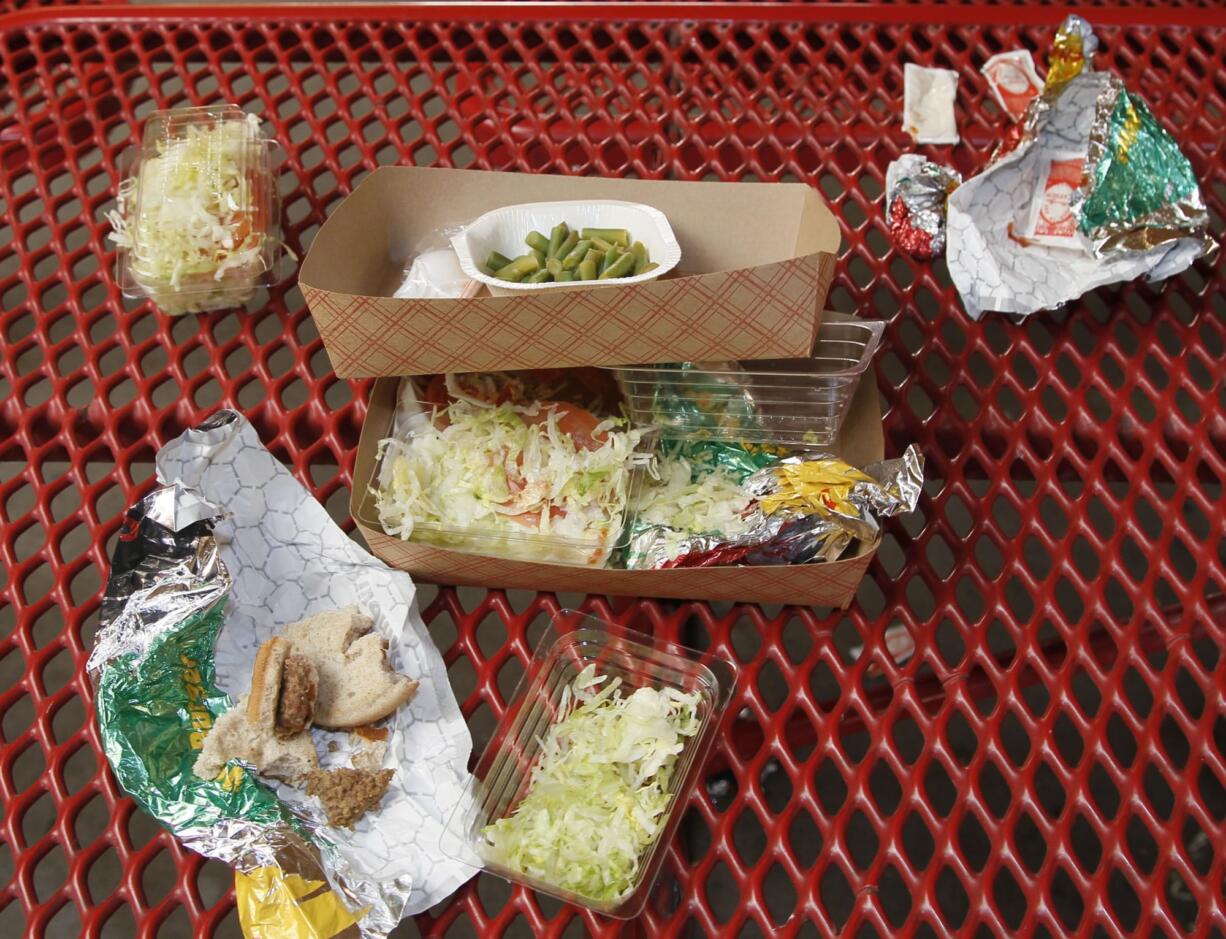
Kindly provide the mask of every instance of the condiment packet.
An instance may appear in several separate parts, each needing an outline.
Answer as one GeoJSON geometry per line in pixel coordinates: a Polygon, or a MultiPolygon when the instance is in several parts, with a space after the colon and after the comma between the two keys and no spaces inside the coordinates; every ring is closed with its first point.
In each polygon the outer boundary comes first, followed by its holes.
{"type": "Polygon", "coordinates": [[[904,98],[903,127],[918,144],[953,144],[959,141],[954,109],[957,91],[958,73],[953,70],[930,68],[908,63],[904,67],[904,98]]]}
{"type": "Polygon", "coordinates": [[[1042,91],[1043,83],[1037,73],[1031,53],[1026,49],[1002,52],[988,59],[981,70],[1002,110],[1015,122],[1023,117],[1030,103],[1042,91]]]}
{"type": "Polygon", "coordinates": [[[1058,152],[1047,155],[1040,180],[1034,191],[1024,235],[1029,241],[1048,246],[1080,251],[1086,251],[1085,241],[1078,231],[1078,213],[1075,206],[1075,196],[1082,189],[1085,159],[1085,154],[1058,152]]]}

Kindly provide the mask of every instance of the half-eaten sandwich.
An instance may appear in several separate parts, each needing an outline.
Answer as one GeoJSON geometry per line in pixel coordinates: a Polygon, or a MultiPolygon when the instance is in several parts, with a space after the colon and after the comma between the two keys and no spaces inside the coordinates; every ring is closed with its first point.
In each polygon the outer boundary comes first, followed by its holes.
{"type": "Polygon", "coordinates": [[[310,730],[311,725],[337,730],[365,727],[385,718],[413,698],[419,684],[393,671],[386,662],[386,643],[373,629],[373,621],[354,606],[296,622],[261,646],[255,660],[250,691],[234,707],[219,717],[206,737],[193,771],[201,778],[215,779],[227,762],[237,759],[253,765],[258,773],[299,787],[310,781],[309,793],[332,795],[342,789],[350,793],[348,799],[322,798],[331,824],[349,827],[366,811],[380,803],[393,772],[361,769],[321,770],[310,730]],[[325,776],[336,777],[327,786],[325,776]]]}

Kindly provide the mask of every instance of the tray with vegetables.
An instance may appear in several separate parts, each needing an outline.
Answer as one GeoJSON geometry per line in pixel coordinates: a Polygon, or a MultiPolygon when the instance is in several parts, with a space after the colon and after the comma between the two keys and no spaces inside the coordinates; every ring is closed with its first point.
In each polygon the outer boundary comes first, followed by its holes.
{"type": "Polygon", "coordinates": [[[695,784],[735,685],[736,668],[726,660],[564,609],[554,616],[474,770],[473,797],[450,824],[463,837],[483,868],[509,880],[616,917],[630,918],[644,907],[687,796],[695,784]]]}
{"type": "Polygon", "coordinates": [[[680,260],[680,248],[664,213],[648,205],[612,200],[579,200],[513,205],[488,212],[460,228],[451,240],[464,274],[486,285],[495,296],[526,290],[587,288],[647,282],[670,272],[680,260]]]}
{"type": "Polygon", "coordinates": [[[146,122],[139,150],[125,154],[115,210],[107,215],[112,228],[110,239],[117,247],[117,275],[124,296],[152,300],[161,310],[172,315],[239,306],[270,280],[282,250],[278,202],[273,176],[273,143],[262,138],[258,119],[231,105],[155,111],[146,122]]]}

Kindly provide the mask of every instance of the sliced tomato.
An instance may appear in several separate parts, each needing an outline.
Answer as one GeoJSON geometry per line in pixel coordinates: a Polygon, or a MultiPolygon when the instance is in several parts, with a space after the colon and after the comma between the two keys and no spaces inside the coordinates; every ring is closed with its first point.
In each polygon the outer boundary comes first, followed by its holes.
{"type": "Polygon", "coordinates": [[[445,376],[440,374],[433,376],[419,396],[419,401],[425,409],[434,411],[434,426],[440,430],[444,429],[450,424],[447,410],[450,400],[446,387],[445,376]]]}
{"type": "Polygon", "coordinates": [[[578,406],[561,402],[542,402],[536,415],[523,417],[527,424],[539,424],[547,421],[551,410],[558,414],[558,427],[560,431],[570,436],[577,447],[591,451],[598,450],[604,443],[604,436],[595,434],[596,428],[600,422],[592,413],[578,406]]]}

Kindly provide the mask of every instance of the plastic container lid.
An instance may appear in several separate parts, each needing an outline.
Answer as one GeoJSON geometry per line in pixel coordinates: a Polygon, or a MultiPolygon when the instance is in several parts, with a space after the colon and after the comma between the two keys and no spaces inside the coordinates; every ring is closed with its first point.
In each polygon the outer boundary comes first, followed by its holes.
{"type": "Polygon", "coordinates": [[[658,426],[669,437],[714,439],[795,446],[833,446],[859,382],[879,345],[885,324],[827,312],[818,331],[814,354],[810,358],[622,367],[613,369],[633,422],[658,426]]]}
{"type": "Polygon", "coordinates": [[[689,795],[695,785],[736,683],[736,667],[727,660],[638,632],[632,632],[575,611],[563,610],[553,616],[473,772],[471,798],[462,801],[450,820],[448,832],[459,836],[469,850],[457,855],[458,860],[479,866],[507,880],[614,917],[631,918],[643,910],[689,795]],[[563,692],[587,665],[594,665],[598,674],[620,679],[626,695],[641,687],[698,694],[697,731],[685,740],[668,784],[669,800],[659,832],[644,850],[630,888],[614,901],[602,902],[569,891],[492,859],[485,826],[512,814],[530,790],[532,771],[541,754],[542,741],[550,725],[566,716],[561,710],[563,692]]]}
{"type": "Polygon", "coordinates": [[[279,224],[279,207],[272,174],[273,145],[260,136],[258,120],[234,105],[156,110],[146,123],[139,151],[126,153],[116,210],[109,214],[117,250],[118,279],[125,297],[150,299],[166,313],[176,314],[230,307],[246,302],[258,286],[269,283],[282,248],[279,224]]]}

